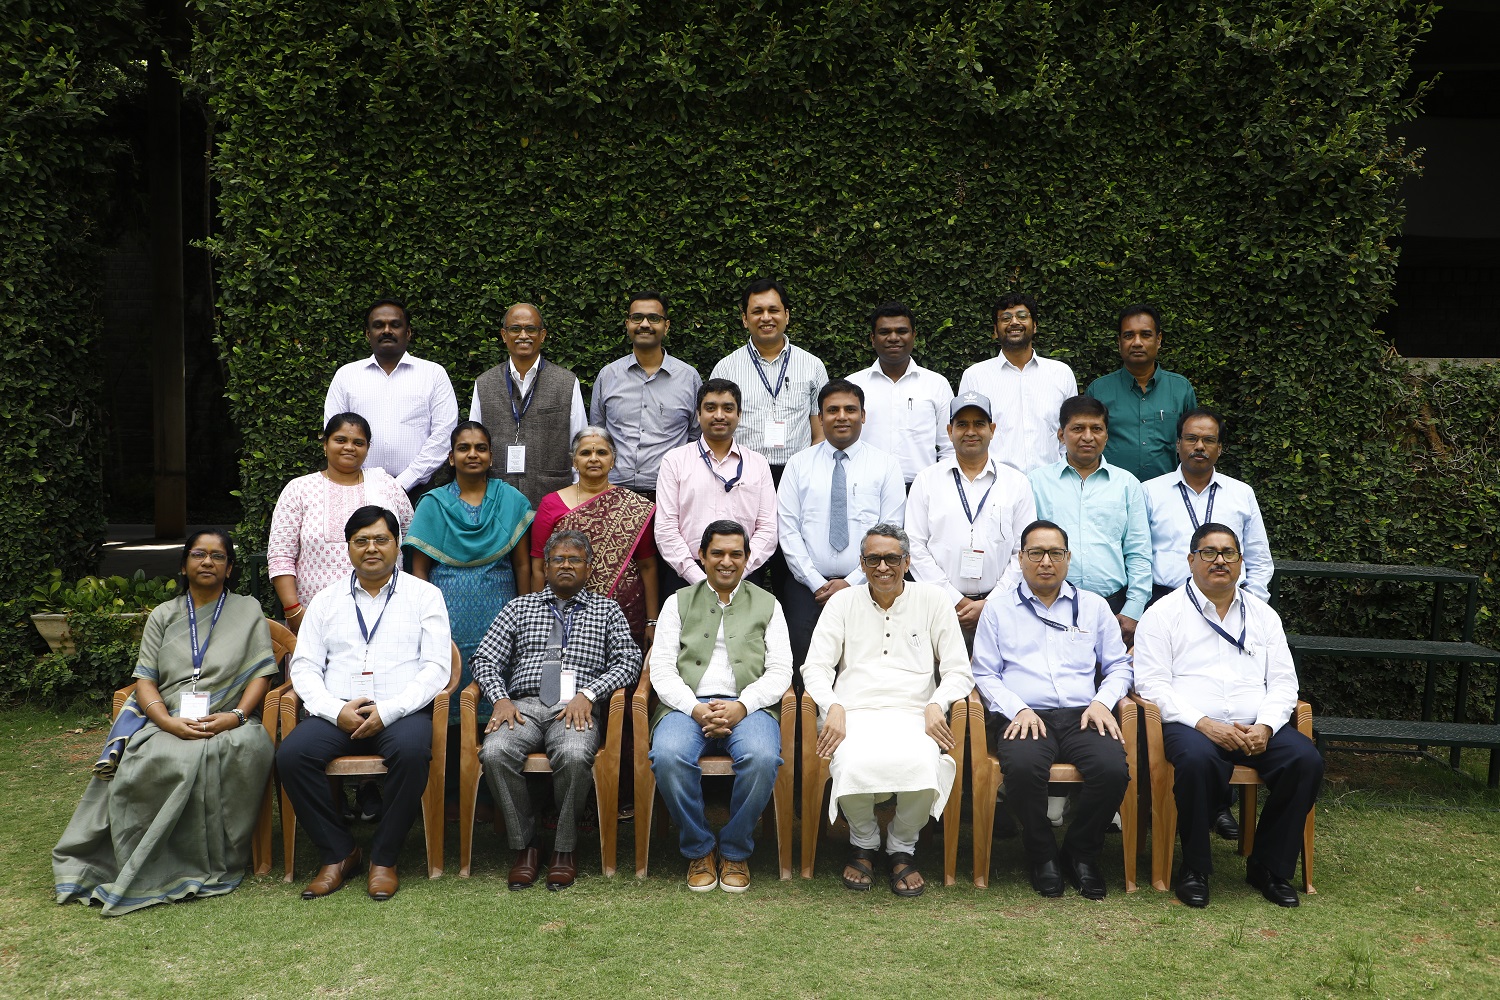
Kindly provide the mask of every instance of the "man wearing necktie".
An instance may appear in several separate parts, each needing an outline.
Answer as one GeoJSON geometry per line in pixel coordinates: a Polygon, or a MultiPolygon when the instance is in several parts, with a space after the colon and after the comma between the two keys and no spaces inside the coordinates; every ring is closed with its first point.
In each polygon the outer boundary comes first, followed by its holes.
{"type": "Polygon", "coordinates": [[[829,381],[819,392],[818,405],[824,440],[797,454],[788,462],[777,494],[779,539],[790,573],[782,597],[795,663],[802,663],[822,609],[831,596],[846,587],[865,582],[858,544],[853,542],[878,523],[901,523],[906,505],[905,483],[898,459],[859,440],[864,421],[864,396],[862,388],[842,378],[829,381]]]}

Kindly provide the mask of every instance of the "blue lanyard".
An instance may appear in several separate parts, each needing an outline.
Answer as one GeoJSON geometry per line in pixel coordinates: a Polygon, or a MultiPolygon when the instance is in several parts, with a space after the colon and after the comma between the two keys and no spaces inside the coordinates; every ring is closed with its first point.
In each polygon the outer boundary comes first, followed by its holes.
{"type": "Polygon", "coordinates": [[[777,378],[776,387],[773,389],[766,376],[760,356],[751,344],[747,344],[746,349],[752,361],[752,365],[756,371],[764,387],[773,400],[777,398],[785,383],[791,355],[791,346],[788,340],[786,346],[780,372],[777,378]]]}
{"type": "MultiPolygon", "coordinates": [[[[1201,525],[1189,498],[1189,490],[1183,482],[1179,481],[1176,485],[1184,502],[1194,530],[1198,529],[1201,525]]],[[[1216,490],[1220,487],[1218,483],[1214,482],[1209,486],[1207,507],[1205,513],[1204,522],[1213,522],[1213,508],[1216,490]]]]}
{"type": "Polygon", "coordinates": [[[228,592],[226,587],[220,594],[213,613],[208,634],[201,648],[199,647],[194,603],[190,592],[186,597],[193,669],[192,682],[192,690],[196,693],[196,685],[201,674],[204,658],[215,627],[226,601],[228,592]]]}
{"type": "Polygon", "coordinates": [[[1202,606],[1194,593],[1191,582],[1185,586],[1188,596],[1199,616],[1220,636],[1235,647],[1241,654],[1250,655],[1246,649],[1247,617],[1244,596],[1239,597],[1241,613],[1241,632],[1237,640],[1216,623],[1206,617],[1202,606]]]}
{"type": "Polygon", "coordinates": [[[573,618],[579,606],[575,603],[568,602],[566,616],[559,613],[554,605],[549,602],[546,606],[552,615],[563,628],[562,649],[566,649],[570,640],[573,618]]]}
{"type": "Polygon", "coordinates": [[[544,359],[538,358],[531,390],[523,397],[521,406],[518,410],[516,403],[514,383],[511,374],[511,364],[508,360],[504,366],[508,395],[514,419],[517,429],[517,440],[519,440],[519,433],[522,419],[528,411],[534,399],[539,383],[540,373],[545,364],[544,359]]]}
{"type": "Polygon", "coordinates": [[[977,508],[971,512],[969,502],[961,482],[959,470],[955,468],[950,470],[967,519],[972,526],[977,518],[982,512],[986,502],[994,487],[995,483],[991,484],[979,502],[977,508]]]}
{"type": "Polygon", "coordinates": [[[708,450],[703,447],[700,439],[698,446],[700,456],[711,474],[723,484],[724,491],[728,494],[740,481],[743,474],[744,462],[743,451],[740,456],[736,474],[732,479],[726,479],[717,472],[710,457],[708,450]]]}
{"type": "MultiPolygon", "coordinates": [[[[386,599],[381,612],[372,628],[367,628],[362,612],[356,599],[355,604],[358,623],[367,648],[373,639],[382,621],[391,599],[394,594],[400,570],[398,565],[393,571],[390,583],[386,589],[386,599]]],[[[351,574],[351,598],[355,597],[356,582],[358,578],[356,572],[351,574]]]]}
{"type": "MultiPolygon", "coordinates": [[[[1035,617],[1048,627],[1055,630],[1065,632],[1069,631],[1067,626],[1043,615],[1035,606],[1030,599],[1026,599],[1021,586],[1018,582],[1016,592],[1019,600],[1035,617]]],[[[1071,598],[1072,606],[1072,631],[1078,631],[1079,602],[1076,586],[1071,598]]]]}

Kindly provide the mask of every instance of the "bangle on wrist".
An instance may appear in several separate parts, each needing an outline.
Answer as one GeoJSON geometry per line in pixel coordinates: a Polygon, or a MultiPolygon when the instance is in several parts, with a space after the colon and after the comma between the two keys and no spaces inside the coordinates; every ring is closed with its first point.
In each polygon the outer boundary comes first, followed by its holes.
{"type": "Polygon", "coordinates": [[[295,606],[295,610],[288,612],[284,612],[284,616],[286,620],[290,620],[302,614],[306,610],[300,604],[295,606]]]}
{"type": "Polygon", "coordinates": [[[645,623],[645,627],[655,627],[658,623],[658,619],[647,619],[645,623]]]}
{"type": "Polygon", "coordinates": [[[288,614],[295,611],[302,606],[300,601],[292,604],[283,606],[283,612],[288,614]]]}
{"type": "Polygon", "coordinates": [[[147,704],[142,710],[143,715],[147,713],[150,707],[159,704],[165,704],[164,699],[158,699],[147,704]]]}

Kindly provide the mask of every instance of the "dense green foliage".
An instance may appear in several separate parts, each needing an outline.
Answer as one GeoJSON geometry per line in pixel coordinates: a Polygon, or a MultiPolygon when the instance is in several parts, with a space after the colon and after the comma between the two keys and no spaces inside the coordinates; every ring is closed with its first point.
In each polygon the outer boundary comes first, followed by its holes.
{"type": "Polygon", "coordinates": [[[109,209],[103,197],[118,149],[107,140],[102,124],[107,106],[128,82],[122,68],[139,33],[139,3],[126,0],[16,0],[6,6],[5,30],[0,33],[0,286],[5,304],[6,334],[0,353],[0,519],[6,526],[0,547],[0,693],[17,689],[16,681],[28,668],[37,641],[25,619],[25,596],[55,566],[71,579],[92,568],[103,529],[97,373],[93,350],[99,327],[96,306],[100,219],[109,209]]]}

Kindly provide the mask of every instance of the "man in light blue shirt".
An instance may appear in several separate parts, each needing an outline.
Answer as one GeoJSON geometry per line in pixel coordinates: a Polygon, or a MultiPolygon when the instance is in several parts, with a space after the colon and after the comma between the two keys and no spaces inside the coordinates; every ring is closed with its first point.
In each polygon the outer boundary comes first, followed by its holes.
{"type": "Polygon", "coordinates": [[[861,565],[860,540],[875,524],[903,522],[906,498],[905,483],[898,459],[859,440],[864,421],[864,393],[860,387],[842,378],[824,384],[818,395],[818,413],[825,439],[792,456],[786,465],[777,493],[779,543],[790,574],[780,595],[789,630],[795,665],[803,662],[823,606],[835,592],[866,581],[861,565]]]}
{"type": "Polygon", "coordinates": [[[1102,459],[1108,437],[1109,410],[1099,400],[1084,395],[1065,400],[1059,409],[1059,434],[1067,459],[1035,470],[1028,475],[1034,494],[1037,516],[1060,524],[1074,541],[1068,580],[1105,598],[1117,617],[1126,647],[1132,646],[1136,624],[1150,599],[1152,587],[1152,544],[1144,491],[1136,477],[1102,459]]]}
{"type": "Polygon", "coordinates": [[[972,664],[975,683],[989,710],[988,731],[993,734],[1005,779],[1006,800],[1021,826],[1033,887],[1046,898],[1062,896],[1064,875],[1085,898],[1104,899],[1105,883],[1097,866],[1107,828],[1124,795],[1129,776],[1121,734],[1111,709],[1129,691],[1133,672],[1114,617],[1104,599],[1065,581],[1069,568],[1068,533],[1051,521],[1037,520],[1024,529],[1018,558],[1022,579],[1014,586],[995,590],[981,612],[972,664]],[[1074,764],[1085,777],[1060,853],[1046,812],[1049,768],[1058,762],[1074,764]],[[1102,668],[1103,682],[1095,686],[1096,662],[1102,668]]]}

